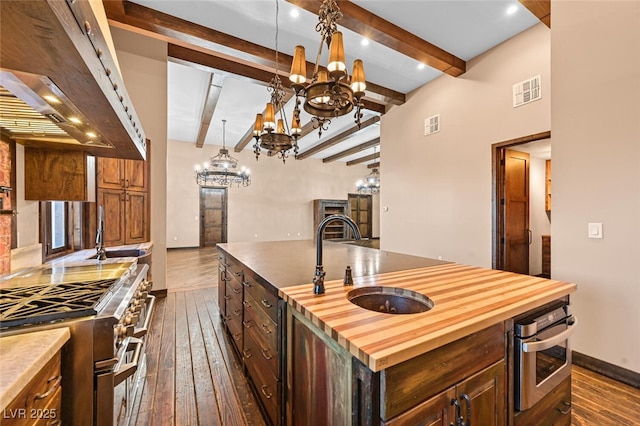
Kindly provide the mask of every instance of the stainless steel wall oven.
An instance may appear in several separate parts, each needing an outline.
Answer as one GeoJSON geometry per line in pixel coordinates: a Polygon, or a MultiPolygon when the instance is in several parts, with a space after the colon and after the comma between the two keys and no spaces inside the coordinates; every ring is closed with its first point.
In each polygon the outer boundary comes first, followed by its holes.
{"type": "Polygon", "coordinates": [[[515,410],[522,411],[529,409],[549,393],[571,374],[571,355],[570,336],[576,331],[577,319],[570,313],[570,305],[560,301],[514,319],[514,347],[515,353],[514,368],[515,410]]]}

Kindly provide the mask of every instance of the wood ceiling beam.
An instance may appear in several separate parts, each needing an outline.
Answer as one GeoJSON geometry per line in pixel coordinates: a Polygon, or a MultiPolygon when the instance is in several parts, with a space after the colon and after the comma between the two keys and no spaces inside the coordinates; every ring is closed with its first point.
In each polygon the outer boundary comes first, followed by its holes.
{"type": "Polygon", "coordinates": [[[331,162],[347,156],[352,155],[372,147],[378,146],[381,138],[377,137],[373,139],[351,148],[340,152],[328,157],[322,159],[323,163],[331,162]]]}
{"type": "Polygon", "coordinates": [[[345,139],[351,135],[367,127],[376,123],[380,120],[380,116],[374,116],[363,122],[362,121],[361,126],[355,125],[340,133],[315,146],[297,155],[297,159],[300,160],[307,158],[319,152],[329,148],[337,144],[345,139]]]}
{"type": "Polygon", "coordinates": [[[380,161],[373,163],[367,165],[367,168],[371,169],[376,168],[380,168],[380,161]]]}
{"type": "MultiPolygon", "coordinates": [[[[466,72],[466,62],[450,53],[428,42],[392,23],[385,20],[352,2],[345,0],[336,0],[344,17],[339,21],[340,25],[381,44],[452,76],[456,77],[466,72]]],[[[288,2],[315,14],[319,11],[322,0],[287,0],[288,2]]]]}
{"type": "Polygon", "coordinates": [[[201,123],[196,142],[196,147],[201,148],[203,147],[208,130],[220,95],[224,78],[221,74],[211,74],[208,87],[205,104],[201,119],[201,123]]]}
{"type": "Polygon", "coordinates": [[[375,153],[365,156],[346,162],[347,167],[348,166],[360,164],[367,161],[373,160],[379,158],[380,153],[375,153]]]}
{"type": "Polygon", "coordinates": [[[519,0],[519,2],[548,27],[551,28],[551,0],[519,0]]]}
{"type": "MultiPolygon", "coordinates": [[[[252,66],[261,70],[274,74],[276,67],[275,59],[276,51],[239,38],[127,1],[111,0],[103,0],[109,24],[165,41],[171,44],[194,50],[198,50],[206,54],[248,66],[252,66]],[[239,52],[251,55],[253,59],[249,60],[240,59],[234,56],[239,52]]],[[[385,102],[398,105],[406,102],[404,94],[371,82],[367,82],[367,92],[381,98],[385,102]]],[[[288,71],[293,60],[292,56],[279,52],[278,69],[287,71],[281,73],[283,77],[283,83],[288,80],[288,71]]],[[[310,78],[314,68],[314,63],[307,62],[308,77],[310,78]]]]}

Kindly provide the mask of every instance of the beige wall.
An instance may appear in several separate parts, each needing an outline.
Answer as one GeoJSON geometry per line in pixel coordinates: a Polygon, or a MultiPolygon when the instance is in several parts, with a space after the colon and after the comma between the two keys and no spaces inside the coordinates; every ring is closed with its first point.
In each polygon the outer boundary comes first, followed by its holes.
{"type": "MultiPolygon", "coordinates": [[[[370,172],[365,166],[346,166],[344,162],[323,163],[316,159],[294,160],[291,156],[284,165],[278,158],[269,158],[263,153],[257,162],[252,150],[246,149],[240,153],[230,152],[240,163],[251,170],[252,182],[249,187],[233,187],[228,190],[228,241],[259,241],[305,239],[313,238],[313,217],[312,200],[318,198],[347,199],[347,194],[354,191],[356,181],[370,172]]],[[[197,247],[199,243],[199,188],[194,179],[194,166],[202,163],[219,152],[220,146],[208,146],[196,149],[195,144],[169,140],[168,149],[168,174],[167,191],[170,202],[167,206],[167,247],[197,247]]]]}
{"type": "Polygon", "coordinates": [[[458,78],[443,76],[415,91],[404,105],[392,108],[381,120],[381,170],[383,189],[380,197],[381,213],[381,247],[388,250],[448,260],[491,268],[492,198],[491,144],[544,131],[550,130],[550,76],[549,29],[541,23],[499,46],[467,63],[467,72],[458,78]],[[542,99],[517,108],[512,108],[512,85],[537,75],[541,75],[542,99]],[[424,118],[440,113],[441,132],[423,137],[424,118]]]}
{"type": "Polygon", "coordinates": [[[147,137],[151,142],[150,168],[151,226],[151,239],[154,243],[152,268],[154,289],[166,289],[166,248],[167,194],[166,190],[167,178],[167,52],[166,43],[144,37],[112,27],[111,30],[125,84],[147,137]]]}
{"type": "Polygon", "coordinates": [[[574,350],[640,373],[640,316],[637,312],[640,303],[640,114],[640,1],[577,1],[552,3],[553,27],[551,40],[553,161],[552,277],[578,283],[578,290],[573,299],[575,313],[581,322],[574,343],[574,350]],[[589,222],[603,222],[603,239],[587,239],[587,231],[589,222]]]}

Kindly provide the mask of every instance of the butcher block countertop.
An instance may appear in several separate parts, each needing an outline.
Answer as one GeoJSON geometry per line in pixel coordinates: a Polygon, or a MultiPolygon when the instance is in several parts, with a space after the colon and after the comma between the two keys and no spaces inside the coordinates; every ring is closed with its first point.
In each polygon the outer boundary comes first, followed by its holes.
{"type": "Polygon", "coordinates": [[[279,296],[344,348],[375,372],[392,366],[545,304],[568,295],[577,289],[575,284],[501,271],[452,263],[358,277],[354,276],[354,286],[344,286],[341,279],[325,282],[325,295],[314,295],[312,283],[279,288],[279,296]],[[434,302],[434,307],[426,312],[415,314],[391,314],[375,312],[361,308],[348,301],[346,295],[350,290],[364,286],[391,286],[412,290],[428,297],[434,302]]]}
{"type": "Polygon", "coordinates": [[[69,329],[65,327],[54,329],[4,337],[0,338],[0,409],[4,410],[7,406],[60,349],[70,337],[69,329]]]}

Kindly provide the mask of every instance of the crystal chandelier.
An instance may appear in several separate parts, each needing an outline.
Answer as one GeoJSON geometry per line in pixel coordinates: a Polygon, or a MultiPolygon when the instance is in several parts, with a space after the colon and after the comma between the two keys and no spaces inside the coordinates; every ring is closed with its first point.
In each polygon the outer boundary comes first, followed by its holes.
{"type": "Polygon", "coordinates": [[[361,180],[356,183],[358,194],[378,194],[380,191],[380,176],[379,172],[377,168],[373,168],[372,172],[361,180]]]}
{"type": "Polygon", "coordinates": [[[294,117],[299,114],[300,97],[305,97],[303,109],[313,116],[312,120],[314,127],[318,129],[320,137],[323,130],[327,130],[331,118],[345,115],[357,108],[354,116],[356,124],[360,126],[362,103],[366,86],[363,62],[359,58],[354,61],[352,74],[349,79],[346,66],[342,32],[337,31],[337,23],[343,16],[335,0],[323,0],[318,16],[319,21],[315,30],[321,34],[321,40],[316,59],[313,75],[311,81],[307,83],[305,49],[299,45],[295,47],[291,70],[289,78],[296,95],[296,102],[294,112],[294,117]],[[329,50],[329,60],[326,70],[319,67],[319,63],[323,47],[325,42],[329,50]]]}
{"type": "Polygon", "coordinates": [[[245,186],[249,186],[251,182],[250,177],[250,171],[244,167],[239,168],[238,164],[238,160],[231,156],[226,148],[225,141],[225,136],[226,120],[222,120],[223,126],[223,147],[216,156],[212,157],[209,162],[204,164],[204,167],[201,171],[199,166],[196,166],[196,180],[199,186],[220,186],[229,187],[235,184],[245,186]]]}
{"type": "Polygon", "coordinates": [[[264,116],[260,113],[256,115],[253,133],[255,139],[254,152],[257,160],[262,149],[266,149],[269,156],[276,155],[285,162],[290,150],[293,149],[294,155],[297,155],[298,149],[297,140],[301,132],[299,109],[295,110],[290,129],[284,111],[284,104],[283,100],[285,93],[282,83],[278,74],[279,70],[278,64],[279,60],[278,55],[278,39],[279,25],[278,21],[279,9],[278,0],[276,0],[276,26],[275,47],[276,55],[275,60],[276,68],[275,75],[269,84],[267,89],[271,94],[271,99],[266,105],[264,116]],[[276,121],[276,113],[279,117],[276,121]]]}
{"type": "MultiPolygon", "coordinates": [[[[362,179],[356,182],[357,190],[358,194],[378,194],[380,191],[380,174],[378,168],[373,168],[371,173],[367,175],[362,179]]],[[[374,158],[376,158],[376,149],[374,146],[374,158]]]]}

